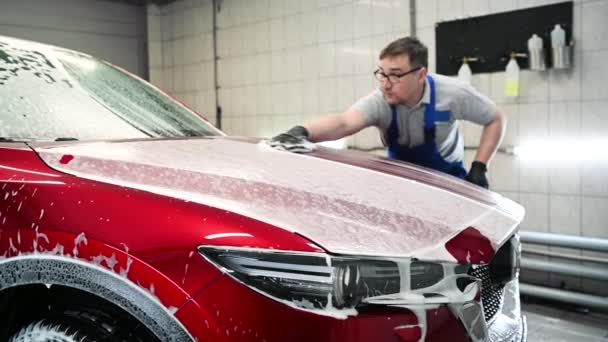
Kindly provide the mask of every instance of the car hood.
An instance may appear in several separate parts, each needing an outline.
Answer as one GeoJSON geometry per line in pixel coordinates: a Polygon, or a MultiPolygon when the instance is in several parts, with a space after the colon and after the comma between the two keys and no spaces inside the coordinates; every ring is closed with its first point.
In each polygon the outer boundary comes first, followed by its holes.
{"type": "Polygon", "coordinates": [[[31,146],[42,159],[53,169],[84,178],[129,187],[211,206],[253,218],[302,235],[332,253],[340,254],[403,257],[450,261],[456,260],[445,248],[446,242],[468,227],[474,227],[497,248],[511,236],[522,219],[524,211],[521,206],[497,194],[471,185],[453,177],[362,153],[352,154],[325,149],[306,155],[274,150],[262,142],[242,139],[218,137],[211,138],[144,140],[56,144],[31,146]]]}

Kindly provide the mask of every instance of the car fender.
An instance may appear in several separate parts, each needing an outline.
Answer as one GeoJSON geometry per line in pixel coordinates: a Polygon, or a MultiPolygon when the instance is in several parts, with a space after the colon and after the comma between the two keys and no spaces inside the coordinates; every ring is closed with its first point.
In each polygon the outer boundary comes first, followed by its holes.
{"type": "Polygon", "coordinates": [[[147,327],[162,341],[193,341],[189,331],[176,317],[179,308],[190,299],[188,295],[169,279],[138,259],[125,252],[97,241],[88,239],[82,234],[76,235],[60,232],[39,232],[37,228],[26,230],[4,230],[0,236],[0,249],[7,251],[0,261],[0,290],[21,285],[36,284],[52,284],[65,286],[85,291],[105,299],[125,310],[147,327]]]}

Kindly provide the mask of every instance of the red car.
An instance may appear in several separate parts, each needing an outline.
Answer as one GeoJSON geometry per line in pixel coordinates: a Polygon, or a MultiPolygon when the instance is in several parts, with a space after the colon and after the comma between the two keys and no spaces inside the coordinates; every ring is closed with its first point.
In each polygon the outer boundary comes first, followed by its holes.
{"type": "Polygon", "coordinates": [[[518,283],[519,244],[516,232],[524,213],[523,207],[495,193],[434,171],[368,154],[320,148],[306,155],[275,150],[257,139],[228,137],[196,114],[146,82],[110,64],[79,52],[0,36],[0,341],[258,341],[262,342],[323,341],[397,342],[410,341],[525,341],[525,320],[520,314],[518,283]]]}

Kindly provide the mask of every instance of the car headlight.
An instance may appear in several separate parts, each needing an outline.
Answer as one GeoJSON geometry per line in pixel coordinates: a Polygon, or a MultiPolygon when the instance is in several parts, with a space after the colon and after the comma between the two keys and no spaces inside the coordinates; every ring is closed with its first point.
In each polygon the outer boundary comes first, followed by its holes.
{"type": "MultiPolygon", "coordinates": [[[[208,246],[201,246],[197,249],[203,257],[240,282],[261,293],[277,300],[290,302],[296,306],[307,309],[322,309],[331,306],[338,308],[351,308],[364,304],[404,304],[428,300],[433,303],[447,302],[464,293],[471,292],[468,286],[476,280],[466,274],[468,266],[426,262],[403,258],[396,259],[386,258],[382,259],[334,256],[322,253],[291,252],[260,249],[208,246]]],[[[467,295],[468,301],[478,293],[467,295]]]]}

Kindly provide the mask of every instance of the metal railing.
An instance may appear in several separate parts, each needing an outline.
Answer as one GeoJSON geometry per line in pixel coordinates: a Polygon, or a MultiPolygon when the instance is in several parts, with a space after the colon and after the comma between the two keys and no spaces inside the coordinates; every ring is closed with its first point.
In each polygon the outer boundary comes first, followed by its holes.
{"type": "MultiPolygon", "coordinates": [[[[520,269],[558,274],[600,281],[608,281],[608,259],[584,256],[577,256],[568,254],[533,250],[529,254],[543,255],[567,260],[571,262],[556,260],[545,260],[524,255],[521,260],[520,269]],[[581,262],[590,262],[604,265],[597,267],[582,265],[581,262]]],[[[546,246],[577,249],[589,251],[608,253],[608,239],[603,239],[548,233],[524,231],[519,232],[522,243],[546,246]]],[[[520,288],[521,294],[578,305],[603,311],[608,311],[608,297],[593,295],[536,285],[521,283],[520,288]]],[[[523,253],[528,254],[525,247],[523,253]]]]}

